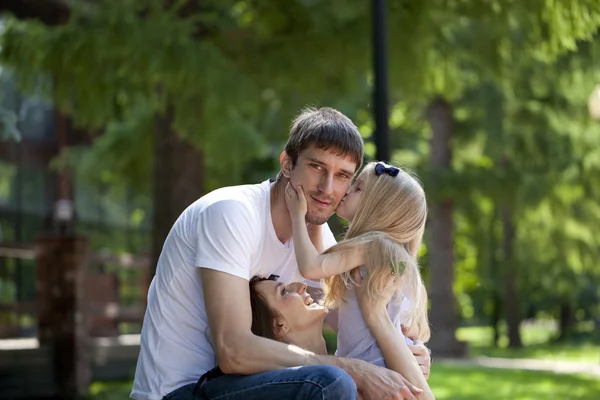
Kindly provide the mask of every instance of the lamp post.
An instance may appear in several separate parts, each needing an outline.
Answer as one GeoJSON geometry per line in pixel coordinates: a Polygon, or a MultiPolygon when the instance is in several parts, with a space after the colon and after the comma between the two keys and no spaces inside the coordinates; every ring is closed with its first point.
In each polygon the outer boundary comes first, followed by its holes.
{"type": "Polygon", "coordinates": [[[62,235],[66,235],[67,233],[71,233],[74,216],[74,207],[72,201],[69,199],[60,199],[54,204],[53,216],[53,220],[58,234],[62,235]]]}
{"type": "Polygon", "coordinates": [[[387,47],[386,0],[372,0],[373,67],[374,71],[374,89],[373,98],[374,102],[373,107],[375,126],[373,137],[376,148],[376,159],[383,161],[390,161],[389,143],[388,91],[387,47]]]}
{"type": "Polygon", "coordinates": [[[52,218],[53,229],[37,237],[36,242],[36,290],[38,329],[38,339],[41,347],[49,349],[51,355],[53,375],[57,398],[64,399],[80,399],[88,392],[91,376],[91,368],[88,338],[86,293],[84,293],[89,251],[89,241],[84,237],[74,234],[74,206],[71,200],[63,198],[55,202],[52,218]]]}

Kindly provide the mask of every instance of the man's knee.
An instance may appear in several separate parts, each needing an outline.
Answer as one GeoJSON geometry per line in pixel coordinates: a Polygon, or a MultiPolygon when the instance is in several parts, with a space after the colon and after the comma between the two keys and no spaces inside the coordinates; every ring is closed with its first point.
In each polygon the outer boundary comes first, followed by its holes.
{"type": "Polygon", "coordinates": [[[338,367],[327,365],[312,366],[313,371],[310,375],[309,380],[321,387],[322,393],[324,399],[357,399],[357,389],[354,380],[345,371],[338,367]]]}

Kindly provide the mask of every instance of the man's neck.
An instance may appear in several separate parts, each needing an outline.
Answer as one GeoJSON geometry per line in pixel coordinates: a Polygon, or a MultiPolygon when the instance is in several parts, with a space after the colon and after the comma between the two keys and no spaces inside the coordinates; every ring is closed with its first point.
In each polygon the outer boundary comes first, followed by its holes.
{"type": "Polygon", "coordinates": [[[270,189],[270,206],[272,223],[276,234],[281,243],[285,243],[290,240],[293,234],[290,216],[285,203],[285,186],[288,182],[286,178],[281,178],[273,183],[271,183],[270,189]]]}
{"type": "Polygon", "coordinates": [[[285,338],[286,342],[317,354],[326,355],[327,353],[326,343],[322,335],[323,323],[315,324],[310,330],[294,334],[287,335],[285,338]]]}

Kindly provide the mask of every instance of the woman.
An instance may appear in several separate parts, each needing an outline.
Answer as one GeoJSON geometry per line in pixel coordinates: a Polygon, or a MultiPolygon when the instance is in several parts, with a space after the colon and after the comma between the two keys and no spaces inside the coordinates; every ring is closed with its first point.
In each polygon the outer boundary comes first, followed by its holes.
{"type": "MultiPolygon", "coordinates": [[[[322,332],[324,319],[328,312],[327,308],[315,302],[307,291],[304,283],[297,282],[286,285],[276,281],[273,276],[268,278],[254,277],[249,282],[252,313],[252,332],[256,335],[291,344],[301,347],[319,354],[328,354],[322,332]]],[[[367,285],[357,285],[356,290],[356,295],[364,315],[374,315],[373,324],[369,326],[377,340],[380,347],[397,346],[402,338],[398,335],[391,337],[383,322],[382,316],[389,318],[387,311],[387,305],[393,296],[394,290],[389,290],[385,293],[387,297],[374,301],[368,292],[367,285]]],[[[409,354],[412,359],[403,358],[395,362],[411,366],[411,370],[406,378],[424,392],[416,398],[423,399],[434,399],[433,395],[413,356],[409,354]]],[[[360,276],[356,276],[356,280],[360,283],[360,276]]]]}

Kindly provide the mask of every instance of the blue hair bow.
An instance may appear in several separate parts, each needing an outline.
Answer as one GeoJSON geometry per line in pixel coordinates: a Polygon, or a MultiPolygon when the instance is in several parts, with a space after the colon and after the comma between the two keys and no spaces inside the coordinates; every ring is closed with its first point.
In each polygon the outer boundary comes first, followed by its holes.
{"type": "Polygon", "coordinates": [[[375,166],[375,172],[377,176],[379,176],[387,172],[390,176],[395,177],[399,174],[400,170],[401,169],[392,166],[388,167],[381,163],[377,163],[375,166]]]}

